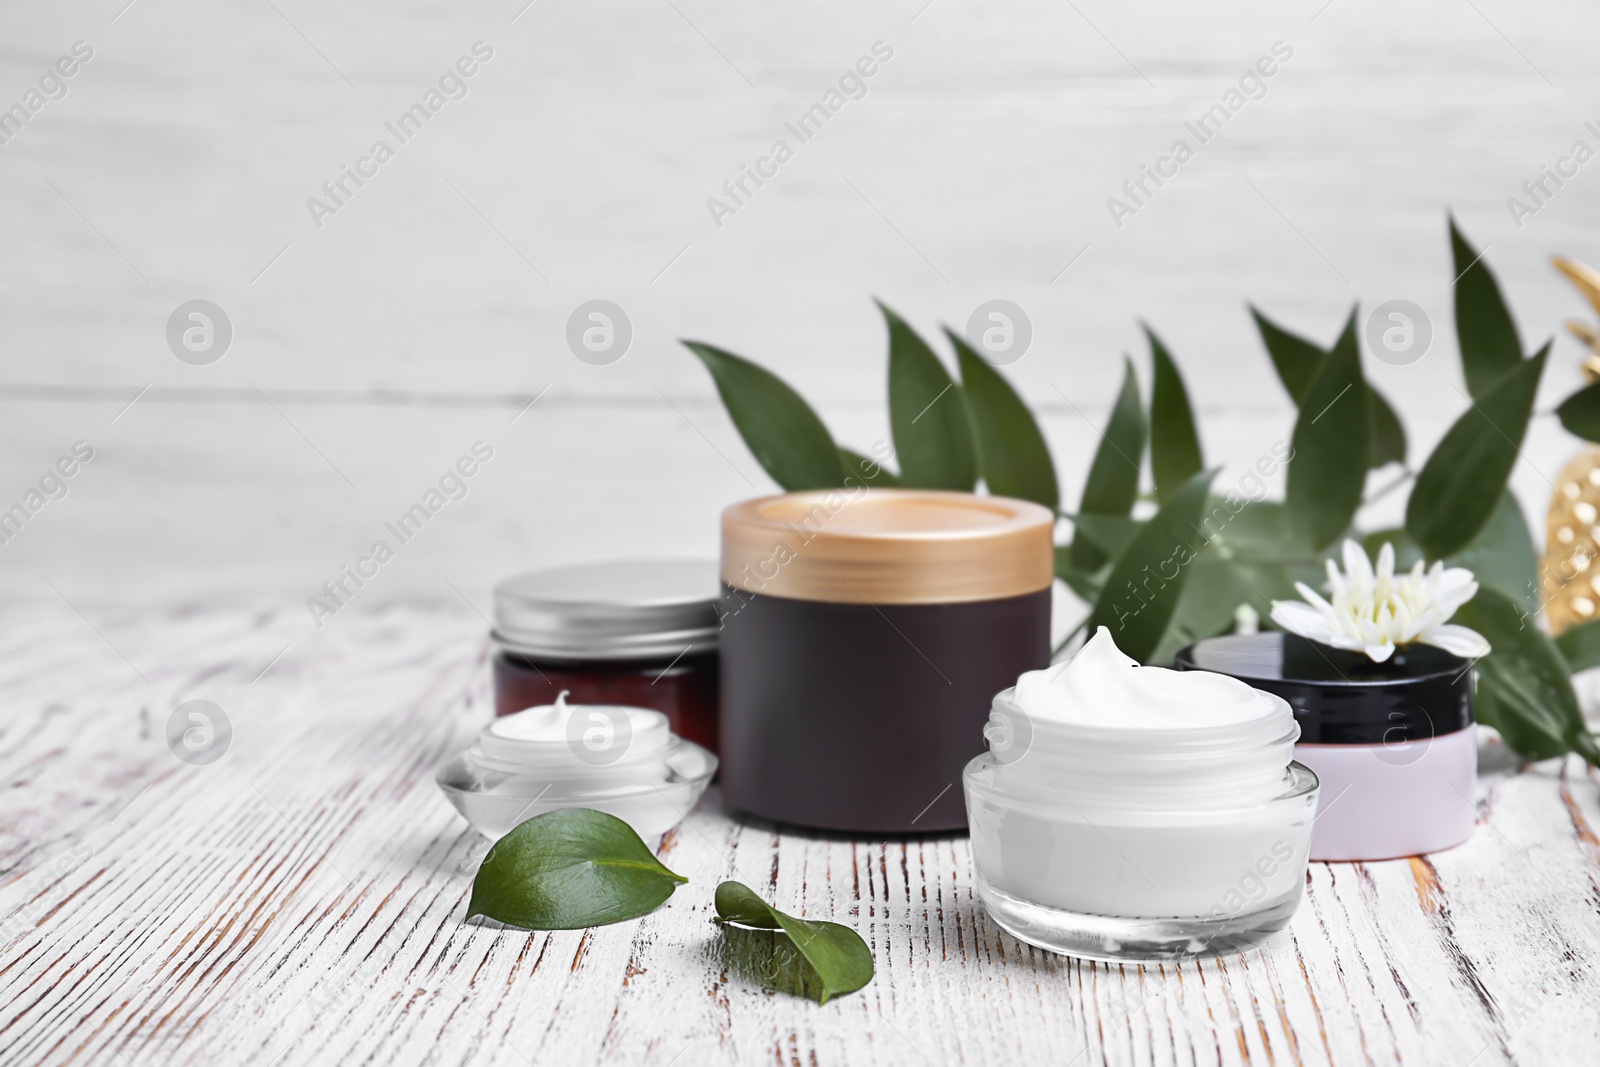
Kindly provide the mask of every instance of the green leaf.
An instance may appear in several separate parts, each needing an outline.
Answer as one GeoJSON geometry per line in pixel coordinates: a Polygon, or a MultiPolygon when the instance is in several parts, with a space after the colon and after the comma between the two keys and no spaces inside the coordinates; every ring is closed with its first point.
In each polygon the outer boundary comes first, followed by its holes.
{"type": "Polygon", "coordinates": [[[1549,759],[1575,750],[1593,752],[1595,743],[1582,719],[1566,661],[1555,642],[1538,629],[1533,617],[1509,599],[1492,590],[1481,589],[1475,598],[1459,610],[1454,620],[1481,633],[1493,648],[1489,655],[1477,661],[1478,680],[1476,702],[1479,720],[1496,728],[1515,751],[1529,760],[1549,759]]]}
{"type": "Polygon", "coordinates": [[[990,493],[1032,501],[1056,511],[1059,507],[1059,490],[1056,473],[1046,441],[1031,411],[997,370],[983,359],[958,335],[945,329],[957,355],[962,380],[961,385],[974,428],[981,475],[990,493]]]}
{"type": "Polygon", "coordinates": [[[1497,591],[1530,613],[1537,613],[1541,606],[1538,590],[1538,556],[1522,509],[1509,489],[1503,493],[1489,520],[1470,544],[1446,559],[1447,565],[1462,567],[1472,571],[1480,586],[1497,591]]]}
{"type": "MultiPolygon", "coordinates": [[[[1131,360],[1125,358],[1125,373],[1121,390],[1091,464],[1081,498],[1080,514],[1128,516],[1138,496],[1140,469],[1146,438],[1146,422],[1135,369],[1131,360]]],[[[1093,544],[1075,538],[1072,559],[1075,568],[1082,570],[1096,570],[1107,561],[1107,556],[1093,544]]]]}
{"type": "Polygon", "coordinates": [[[1319,345],[1279,327],[1252,306],[1250,310],[1280,380],[1298,407],[1326,353],[1319,345]]]}
{"type": "Polygon", "coordinates": [[[1203,550],[1189,567],[1190,574],[1163,640],[1151,659],[1152,663],[1167,665],[1171,663],[1177,651],[1202,638],[1218,635],[1232,629],[1237,606],[1247,603],[1260,610],[1258,596],[1242,571],[1213,551],[1203,550]]]}
{"type": "Polygon", "coordinates": [[[915,488],[973,491],[978,477],[976,449],[963,393],[926,343],[892,310],[879,302],[889,330],[889,403],[891,427],[904,485],[915,488]]]}
{"type": "Polygon", "coordinates": [[[1100,625],[1107,626],[1119,648],[1128,656],[1147,663],[1160,646],[1198,551],[1189,544],[1197,536],[1195,532],[1215,471],[1196,474],[1144,525],[1114,564],[1087,624],[1091,636],[1100,625]]]}
{"type": "Polygon", "coordinates": [[[1368,461],[1369,469],[1375,469],[1389,463],[1405,463],[1407,452],[1407,440],[1404,428],[1397,414],[1386,398],[1369,385],[1368,389],[1369,411],[1369,452],[1368,461]]]}
{"type": "Polygon", "coordinates": [[[1362,499],[1367,468],[1368,422],[1369,409],[1352,314],[1346,326],[1307,389],[1292,436],[1293,459],[1288,466],[1286,504],[1290,525],[1299,538],[1318,548],[1330,544],[1348,529],[1362,499]]]}
{"type": "Polygon", "coordinates": [[[1073,544],[1057,546],[1055,550],[1055,568],[1057,577],[1061,578],[1078,597],[1089,604],[1093,604],[1098,598],[1109,570],[1109,563],[1091,571],[1079,568],[1072,562],[1073,544]]]}
{"type": "Polygon", "coordinates": [[[1422,468],[1408,500],[1405,526],[1430,560],[1445,558],[1465,547],[1482,530],[1499,504],[1520,450],[1550,346],[1548,342],[1534,357],[1519,364],[1479,397],[1446,433],[1422,468]]]}
{"type": "Polygon", "coordinates": [[[824,1005],[830,998],[860,990],[872,979],[874,971],[871,952],[864,941],[852,930],[836,923],[801,919],[781,912],[767,904],[749,888],[736,881],[724,881],[716,888],[715,899],[717,924],[759,931],[781,931],[804,958],[816,976],[814,999],[824,1005]]]}
{"type": "MultiPolygon", "coordinates": [[[[1314,343],[1279,327],[1252,307],[1252,313],[1281,381],[1298,406],[1327,352],[1314,343]]],[[[1393,462],[1405,463],[1407,442],[1403,425],[1390,402],[1368,384],[1369,408],[1369,468],[1374,469],[1393,462]]],[[[1353,317],[1345,329],[1353,329],[1353,317]]]]}
{"type": "Polygon", "coordinates": [[[535,930],[577,929],[619,922],[649,913],[670,897],[677,885],[688,880],[665,868],[630,826],[614,816],[582,807],[553,810],[521,823],[491,847],[474,879],[466,916],[482,915],[508,925],[535,930]]]}
{"type": "Polygon", "coordinates": [[[1098,550],[1105,558],[1112,559],[1119,557],[1145,523],[1125,515],[1100,515],[1088,513],[1073,517],[1075,541],[1080,538],[1098,550]]]}
{"type": "Polygon", "coordinates": [[[1209,496],[1196,530],[1203,541],[1165,636],[1150,662],[1168,664],[1179,649],[1197,640],[1232,630],[1239,605],[1248,603],[1264,621],[1269,617],[1273,599],[1297,599],[1294,581],[1301,580],[1316,585],[1323,579],[1322,566],[1306,548],[1298,548],[1288,529],[1284,505],[1274,502],[1229,503],[1228,497],[1209,496]]]}
{"type": "Polygon", "coordinates": [[[1551,732],[1552,725],[1529,705],[1528,698],[1532,692],[1528,687],[1500,680],[1491,682],[1487,673],[1481,673],[1476,690],[1474,711],[1477,722],[1498,730],[1511,749],[1526,759],[1534,761],[1559,757],[1572,750],[1565,739],[1551,732]]]}
{"type": "MultiPolygon", "coordinates": [[[[1538,562],[1531,535],[1520,507],[1508,489],[1502,496],[1486,525],[1468,545],[1444,560],[1447,565],[1471,570],[1481,587],[1495,590],[1530,612],[1537,612],[1540,606],[1537,590],[1538,562]]],[[[1390,528],[1367,534],[1362,540],[1363,549],[1375,560],[1384,542],[1394,545],[1396,573],[1411,569],[1417,561],[1431,562],[1420,547],[1403,528],[1390,528]]]]}
{"type": "Polygon", "coordinates": [[[1600,442],[1600,382],[1584,387],[1571,395],[1558,406],[1556,412],[1564,428],[1574,435],[1592,442],[1600,442]]]}
{"type": "Polygon", "coordinates": [[[1391,544],[1395,555],[1395,568],[1396,572],[1409,570],[1418,561],[1427,562],[1421,549],[1401,527],[1392,527],[1370,533],[1363,537],[1361,542],[1363,548],[1371,559],[1375,560],[1385,542],[1391,544]]]}
{"type": "Polygon", "coordinates": [[[1571,627],[1554,639],[1556,644],[1571,670],[1575,672],[1600,667],[1600,620],[1594,620],[1571,627]]]}
{"type": "Polygon", "coordinates": [[[873,487],[894,488],[900,487],[901,483],[894,473],[877,461],[847,448],[839,447],[838,454],[847,478],[853,476],[859,478],[863,484],[873,487]]]}
{"type": "Polygon", "coordinates": [[[1305,561],[1312,553],[1309,547],[1298,543],[1289,523],[1287,509],[1283,503],[1272,501],[1249,502],[1238,513],[1231,515],[1224,498],[1212,497],[1207,503],[1205,516],[1201,522],[1201,528],[1223,556],[1262,562],[1305,561]]]}
{"type": "Polygon", "coordinates": [[[1515,326],[1496,281],[1486,262],[1460,232],[1453,217],[1448,221],[1456,281],[1454,287],[1454,315],[1464,374],[1472,398],[1481,400],[1501,378],[1522,360],[1522,350],[1515,326]]]}
{"type": "Polygon", "coordinates": [[[1151,464],[1158,502],[1165,503],[1203,468],[1202,454],[1189,399],[1183,380],[1171,356],[1154,332],[1146,325],[1145,330],[1151,346],[1154,368],[1150,423],[1151,464]]]}
{"type": "Polygon", "coordinates": [[[772,478],[786,491],[842,487],[844,474],[836,447],[824,423],[797,392],[769,371],[745,359],[709,345],[685,340],[683,344],[705,364],[735,425],[753,455],[772,478]]]}

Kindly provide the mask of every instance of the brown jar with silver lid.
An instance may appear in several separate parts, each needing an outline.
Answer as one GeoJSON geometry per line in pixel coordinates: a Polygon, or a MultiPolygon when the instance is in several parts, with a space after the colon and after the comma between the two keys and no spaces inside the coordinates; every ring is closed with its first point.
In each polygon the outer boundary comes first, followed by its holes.
{"type": "Polygon", "coordinates": [[[497,715],[508,715],[530,707],[553,704],[564,689],[571,704],[616,705],[658,710],[666,715],[673,733],[715,751],[717,742],[718,638],[716,565],[710,561],[666,559],[589,563],[524,573],[495,586],[494,685],[497,715]]]}
{"type": "Polygon", "coordinates": [[[877,833],[957,830],[967,826],[960,779],[964,764],[979,752],[992,698],[1024,672],[1048,666],[1054,515],[1043,506],[1012,499],[941,491],[864,489],[801,492],[743,502],[726,509],[722,518],[721,773],[725,798],[736,807],[771,820],[831,830],[877,833]]]}

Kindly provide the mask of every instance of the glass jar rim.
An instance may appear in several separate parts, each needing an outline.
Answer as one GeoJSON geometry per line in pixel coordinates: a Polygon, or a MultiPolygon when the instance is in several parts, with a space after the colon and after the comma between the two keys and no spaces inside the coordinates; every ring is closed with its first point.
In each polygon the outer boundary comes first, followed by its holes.
{"type": "Polygon", "coordinates": [[[1014,698],[1014,686],[998,693],[991,702],[991,723],[995,714],[1025,723],[1030,742],[1040,738],[1077,747],[1102,748],[1145,756],[1243,753],[1298,740],[1301,730],[1290,704],[1278,695],[1262,691],[1280,714],[1221,724],[1130,729],[1124,726],[1061,722],[1031,715],[1014,698]]]}

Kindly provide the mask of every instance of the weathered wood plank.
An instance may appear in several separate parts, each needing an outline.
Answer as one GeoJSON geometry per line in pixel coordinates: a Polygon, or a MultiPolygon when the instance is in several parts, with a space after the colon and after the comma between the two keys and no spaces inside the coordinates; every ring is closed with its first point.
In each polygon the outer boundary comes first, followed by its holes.
{"type": "Polygon", "coordinates": [[[401,609],[341,616],[301,652],[254,678],[301,622],[281,615],[218,610],[96,614],[93,628],[72,612],[0,625],[0,768],[6,776],[0,855],[0,1058],[6,1063],[304,1064],[1045,1063],[1168,1065],[1571,1062],[1600,1037],[1593,1001],[1600,944],[1600,815],[1595,779],[1576,763],[1515,767],[1491,746],[1474,839],[1462,848],[1417,861],[1312,866],[1305,903],[1287,931],[1262,949],[1200,964],[1106,967],[1053,956],[1017,942],[988,922],[973,895],[968,846],[959,835],[886,842],[794,833],[729,817],[712,793],[659,847],[665,862],[692,880],[651,917],[587,932],[528,933],[463,921],[467,889],[484,848],[431,786],[431,770],[490,714],[481,621],[470,615],[401,609]],[[761,989],[728,965],[711,914],[711,888],[727,876],[746,881],[787,909],[855,926],[873,949],[879,976],[863,991],[822,1007],[761,989]],[[211,767],[182,765],[165,748],[165,715],[182,700],[205,695],[234,719],[233,749],[211,767]]]}

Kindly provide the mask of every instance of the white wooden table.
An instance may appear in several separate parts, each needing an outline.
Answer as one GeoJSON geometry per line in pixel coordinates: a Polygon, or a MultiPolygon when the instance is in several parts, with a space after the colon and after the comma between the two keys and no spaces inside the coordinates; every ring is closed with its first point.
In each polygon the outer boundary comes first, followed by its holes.
{"type": "Polygon", "coordinates": [[[215,610],[8,614],[0,628],[0,1062],[128,1064],[901,1064],[992,1063],[1594,1064],[1600,1043],[1600,818],[1595,779],[1574,762],[1519,768],[1489,749],[1477,833],[1465,847],[1429,858],[1364,865],[1312,865],[1301,911],[1266,948],[1193,965],[1110,968],[1046,954],[999,932],[974,899],[968,845],[959,836],[890,842],[792,834],[729,818],[714,792],[659,847],[665,862],[692,881],[650,917],[586,932],[529,933],[463,921],[468,887],[485,845],[442,800],[431,774],[490,714],[483,621],[472,615],[399,608],[341,616],[310,641],[297,615],[215,610]],[[740,878],[785,909],[854,926],[872,947],[878,974],[868,988],[823,1006],[766,991],[725,965],[710,901],[716,882],[740,878]],[[166,746],[165,721],[177,704],[202,697],[223,707],[235,730],[225,756],[207,767],[181,763],[166,746]]]}

